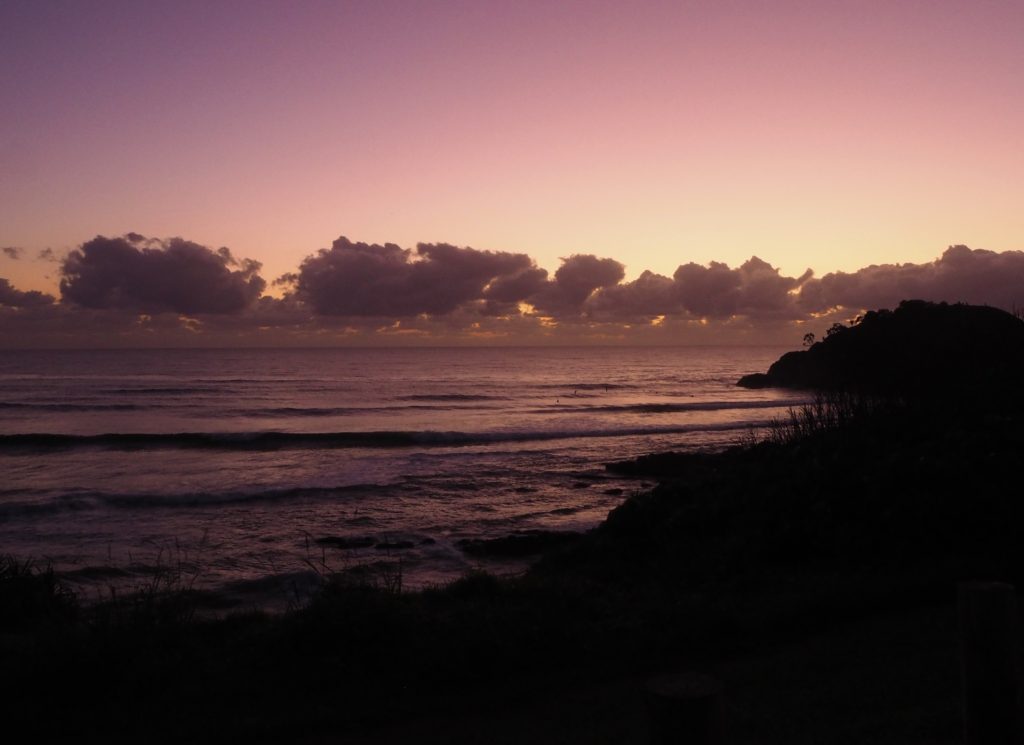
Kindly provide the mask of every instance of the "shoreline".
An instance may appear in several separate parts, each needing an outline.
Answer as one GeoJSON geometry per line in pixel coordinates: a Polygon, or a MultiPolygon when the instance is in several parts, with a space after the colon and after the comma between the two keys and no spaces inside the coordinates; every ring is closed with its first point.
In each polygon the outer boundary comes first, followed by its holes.
{"type": "MultiPolygon", "coordinates": [[[[418,743],[476,742],[500,724],[499,743],[555,718],[530,739],[536,742],[643,742],[645,727],[635,703],[641,681],[664,672],[712,671],[725,682],[732,742],[789,743],[794,741],[955,743],[962,737],[954,601],[958,582],[981,579],[1024,584],[1024,500],[1017,499],[1024,449],[1024,401],[1008,388],[946,387],[934,384],[894,396],[871,392],[826,392],[756,439],[718,452],[654,453],[612,466],[658,479],[657,487],[628,496],[595,530],[552,544],[523,575],[505,578],[476,572],[443,586],[408,593],[394,575],[374,583],[328,574],[306,602],[279,617],[257,612],[202,618],[189,592],[153,590],[84,609],[48,573],[0,564],[1,640],[11,674],[0,680],[0,700],[13,707],[8,722],[36,725],[44,739],[80,735],[168,741],[390,741],[416,733],[418,743]],[[556,708],[543,708],[546,691],[556,708]],[[45,716],[56,705],[62,716],[45,716]]],[[[835,339],[857,338],[857,329],[834,334],[835,339]]],[[[515,550],[515,541],[489,547],[515,550]]],[[[1024,353],[1024,338],[1009,354],[1024,353]]]]}
{"type": "MultiPolygon", "coordinates": [[[[581,676],[580,714],[610,695],[627,695],[647,673],[695,666],[721,672],[744,690],[740,700],[757,709],[757,698],[770,690],[780,662],[763,667],[758,659],[803,660],[793,670],[812,676],[816,647],[847,634],[911,634],[902,617],[946,618],[955,579],[977,562],[912,564],[894,546],[873,556],[825,554],[796,533],[801,555],[780,551],[775,533],[736,543],[734,518],[727,521],[733,544],[722,544],[714,527],[717,510],[758,509],[745,485],[753,482],[778,495],[813,478],[790,465],[814,463],[830,452],[839,459],[819,466],[834,470],[845,462],[863,469],[865,449],[884,450],[894,444],[879,442],[877,432],[887,432],[905,447],[928,450],[902,420],[900,432],[889,431],[884,421],[858,431],[824,431],[815,438],[783,443],[764,442],[715,453],[665,454],[637,461],[675,471],[652,490],[629,497],[598,529],[547,553],[522,576],[504,579],[476,573],[446,586],[410,593],[397,587],[328,579],[306,605],[279,616],[228,614],[212,621],[195,612],[186,594],[121,600],[121,608],[82,612],[71,624],[29,634],[82,635],[111,649],[167,643],[194,664],[215,665],[214,685],[242,686],[243,694],[219,714],[201,707],[215,731],[240,711],[253,715],[252,687],[241,682],[259,658],[276,679],[303,680],[299,701],[260,673],[254,678],[274,692],[276,708],[310,714],[309,731],[293,732],[275,714],[261,713],[256,727],[280,740],[313,742],[339,733],[388,742],[411,730],[435,731],[438,743],[447,721],[456,731],[472,727],[473,716],[455,693],[506,678],[515,704],[500,704],[488,722],[508,718],[510,731],[529,725],[537,698],[513,691],[539,674],[581,676]],[[425,685],[446,703],[433,713],[414,701],[425,685]],[[679,510],[700,527],[684,531],[678,543],[672,515],[679,510]],[[347,704],[331,713],[311,714],[325,695],[347,704]],[[776,482],[764,479],[763,468],[771,468],[776,482]],[[714,498],[702,498],[714,483],[714,498]]],[[[941,669],[954,645],[947,635],[933,636],[920,652],[941,669]]],[[[884,644],[860,662],[866,678],[891,657],[884,644]]],[[[956,720],[939,702],[910,701],[906,705],[923,706],[942,721],[956,720]]],[[[744,714],[739,729],[752,738],[762,715],[744,714]]],[[[125,657],[131,676],[155,674],[151,661],[140,667],[125,657]]],[[[814,696],[811,676],[796,684],[805,703],[814,696]]],[[[635,720],[619,731],[627,743],[643,724],[635,720]]],[[[584,716],[569,714],[560,727],[584,727],[584,716]]],[[[145,711],[156,703],[137,693],[132,696],[145,711]]],[[[814,528],[828,534],[827,524],[819,514],[814,528]]],[[[956,691],[955,678],[938,689],[956,691]]],[[[886,721],[894,723],[902,713],[894,709],[886,721]]],[[[84,648],[71,657],[80,663],[84,648]]],[[[66,673],[64,662],[50,660],[66,673]]]]}

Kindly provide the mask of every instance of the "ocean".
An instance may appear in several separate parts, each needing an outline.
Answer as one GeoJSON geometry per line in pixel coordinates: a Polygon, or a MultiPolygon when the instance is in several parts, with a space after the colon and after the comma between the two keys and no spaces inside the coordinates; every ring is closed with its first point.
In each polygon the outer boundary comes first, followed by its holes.
{"type": "Polygon", "coordinates": [[[476,567],[497,572],[520,571],[525,559],[492,559],[466,553],[464,543],[538,530],[588,530],[646,482],[616,478],[603,464],[661,450],[722,449],[803,400],[792,392],[741,389],[734,382],[745,373],[763,371],[786,349],[772,348],[468,348],[250,350],[42,351],[6,352],[0,359],[0,552],[51,564],[87,598],[150,584],[155,574],[175,575],[233,605],[273,608],[290,604],[327,572],[362,571],[411,588],[446,582],[476,567]]]}

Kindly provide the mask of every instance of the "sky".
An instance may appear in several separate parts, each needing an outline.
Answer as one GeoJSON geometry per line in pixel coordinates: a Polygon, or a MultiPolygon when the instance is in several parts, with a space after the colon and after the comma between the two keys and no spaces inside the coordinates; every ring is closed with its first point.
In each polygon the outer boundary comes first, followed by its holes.
{"type": "MultiPolygon", "coordinates": [[[[949,245],[1000,253],[1020,251],[1024,234],[1024,4],[1017,2],[791,2],[484,2],[69,2],[0,0],[0,279],[0,344],[30,341],[28,314],[42,312],[36,293],[53,296],[52,314],[75,314],[53,343],[103,343],[109,313],[156,316],[154,338],[231,340],[224,318],[250,343],[259,336],[240,319],[263,301],[287,305],[292,331],[262,334],[265,342],[359,339],[398,322],[432,337],[472,340],[472,324],[510,323],[492,338],[526,341],[539,330],[562,326],[565,340],[581,339],[580,322],[657,326],[696,340],[696,325],[746,322],[748,331],[772,320],[780,338],[813,317],[854,315],[858,308],[837,305],[787,314],[726,299],[709,313],[706,298],[677,303],[679,267],[725,265],[734,274],[756,257],[784,280],[786,297],[802,294],[805,274],[854,276],[872,266],[914,265],[937,272],[949,245]],[[435,273],[418,270],[384,289],[449,277],[439,248],[420,252],[419,244],[527,257],[505,266],[554,278],[577,255],[621,265],[589,290],[568,322],[568,307],[524,293],[484,312],[486,290],[501,273],[473,275],[482,285],[440,303],[380,308],[377,316],[321,297],[353,286],[326,274],[350,271],[354,255],[411,265],[433,261],[435,273]],[[125,240],[139,255],[185,244],[207,248],[224,270],[252,280],[242,305],[157,302],[140,296],[149,285],[125,266],[107,268],[101,280],[121,288],[99,300],[85,292],[73,258],[100,235],[112,240],[132,233],[149,242],[125,240]],[[610,317],[648,272],[673,282],[672,299],[623,317],[610,317]]],[[[1008,288],[956,290],[934,299],[1008,302],[1008,288]]]]}

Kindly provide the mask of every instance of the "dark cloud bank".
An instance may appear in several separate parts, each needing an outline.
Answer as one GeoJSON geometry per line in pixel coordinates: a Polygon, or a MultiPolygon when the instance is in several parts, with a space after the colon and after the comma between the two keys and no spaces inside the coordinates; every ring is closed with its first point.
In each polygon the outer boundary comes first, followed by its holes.
{"type": "Polygon", "coordinates": [[[227,248],[213,249],[178,238],[158,240],[131,233],[119,238],[96,237],[61,260],[60,299],[37,292],[22,292],[0,278],[0,343],[7,347],[74,346],[280,345],[504,343],[649,343],[653,344],[794,343],[808,330],[817,332],[870,308],[891,307],[906,298],[996,305],[1008,309],[1024,308],[1024,251],[996,252],[953,246],[931,263],[870,266],[855,272],[789,277],[755,256],[734,269],[722,263],[680,265],[671,277],[645,271],[633,281],[624,282],[625,266],[612,259],[583,254],[568,256],[552,276],[525,254],[479,250],[444,244],[419,244],[415,248],[351,242],[344,237],[305,259],[295,271],[273,281],[277,297],[264,294],[267,288],[259,262],[236,258],[227,248]]]}
{"type": "Polygon", "coordinates": [[[97,237],[71,252],[63,262],[60,286],[62,301],[85,308],[126,310],[148,313],[219,314],[240,312],[252,305],[261,295],[267,283],[259,276],[260,264],[249,259],[237,261],[226,247],[213,251],[203,246],[177,238],[166,241],[147,240],[141,235],[131,233],[122,238],[97,237]]]}
{"type": "Polygon", "coordinates": [[[21,308],[29,308],[52,304],[55,299],[51,296],[35,291],[20,291],[13,287],[7,279],[0,278],[0,307],[21,308]]]}

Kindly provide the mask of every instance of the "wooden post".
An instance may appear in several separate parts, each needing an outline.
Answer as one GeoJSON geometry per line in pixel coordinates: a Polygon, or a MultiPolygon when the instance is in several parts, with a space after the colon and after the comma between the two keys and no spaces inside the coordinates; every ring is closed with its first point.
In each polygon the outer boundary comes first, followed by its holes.
{"type": "Polygon", "coordinates": [[[996,582],[965,582],[958,585],[958,602],[964,707],[965,739],[966,745],[1020,745],[1020,725],[1018,687],[1018,633],[1015,590],[1012,585],[996,582]]]}
{"type": "Polygon", "coordinates": [[[695,673],[682,673],[652,678],[645,683],[644,694],[649,716],[651,745],[721,745],[724,741],[724,704],[723,687],[719,681],[711,677],[695,673]]]}

